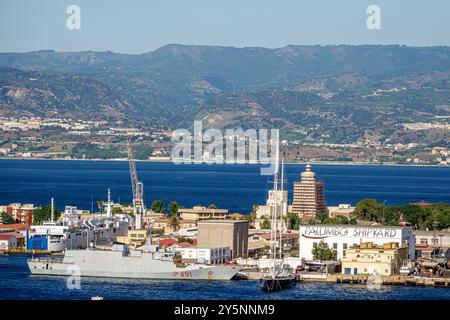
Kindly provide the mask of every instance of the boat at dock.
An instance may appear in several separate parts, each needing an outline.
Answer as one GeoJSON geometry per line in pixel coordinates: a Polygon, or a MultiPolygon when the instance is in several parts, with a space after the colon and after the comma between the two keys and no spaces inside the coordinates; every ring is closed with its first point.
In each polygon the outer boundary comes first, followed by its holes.
{"type": "Polygon", "coordinates": [[[280,208],[280,194],[283,194],[284,188],[284,162],[282,159],[281,186],[281,192],[278,191],[278,169],[279,147],[277,143],[276,150],[277,153],[276,158],[277,160],[275,168],[274,181],[274,191],[275,200],[271,208],[271,251],[270,249],[272,263],[271,264],[271,270],[260,279],[260,287],[263,291],[268,292],[280,291],[294,287],[297,281],[295,275],[290,270],[289,265],[282,263],[282,255],[281,232],[278,222],[282,220],[282,214],[280,208]],[[281,263],[276,261],[281,259],[281,263]],[[278,260],[277,257],[277,251],[278,253],[278,260]]]}
{"type": "Polygon", "coordinates": [[[140,250],[130,250],[127,245],[114,245],[110,250],[106,249],[90,248],[83,250],[66,250],[64,258],[35,258],[27,260],[30,273],[40,275],[49,275],[66,276],[79,273],[81,277],[133,278],[148,279],[189,280],[230,280],[239,272],[240,268],[236,266],[224,265],[210,265],[198,263],[190,264],[181,263],[181,257],[175,253],[160,249],[158,245],[146,245],[140,250]]]}

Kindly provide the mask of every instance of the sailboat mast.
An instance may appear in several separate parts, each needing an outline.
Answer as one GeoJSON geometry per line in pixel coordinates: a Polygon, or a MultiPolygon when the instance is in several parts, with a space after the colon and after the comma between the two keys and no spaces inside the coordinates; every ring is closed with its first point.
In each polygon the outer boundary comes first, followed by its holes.
{"type": "Polygon", "coordinates": [[[279,205],[278,192],[278,184],[279,162],[279,149],[278,138],[275,145],[275,162],[274,185],[274,202],[272,215],[271,228],[272,255],[273,261],[272,259],[273,267],[273,274],[275,275],[276,271],[277,245],[277,239],[278,209],[279,205]]]}
{"type": "MultiPolygon", "coordinates": [[[[280,180],[281,186],[281,198],[282,200],[280,204],[279,202],[280,212],[280,224],[282,224],[283,215],[284,211],[284,200],[283,202],[284,196],[284,158],[282,158],[281,161],[281,182],[280,180]]],[[[282,231],[280,227],[279,248],[279,257],[281,260],[282,252],[282,231]]]]}

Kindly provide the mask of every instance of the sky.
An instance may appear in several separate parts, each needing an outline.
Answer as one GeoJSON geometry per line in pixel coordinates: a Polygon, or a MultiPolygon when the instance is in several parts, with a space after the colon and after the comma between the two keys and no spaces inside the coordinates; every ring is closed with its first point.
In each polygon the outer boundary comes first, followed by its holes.
{"type": "Polygon", "coordinates": [[[136,54],[152,51],[167,44],[206,45],[215,45],[241,47],[262,47],[275,48],[293,44],[318,45],[343,44],[396,44],[418,46],[450,45],[450,0],[238,0],[42,0],[0,0],[0,52],[20,52],[40,50],[73,51],[108,51],[136,54]],[[368,30],[366,22],[370,15],[366,11],[369,5],[376,5],[380,8],[381,30],[368,30]],[[67,28],[66,21],[69,17],[66,11],[69,5],[78,5],[80,9],[80,29],[71,30],[67,28]]]}

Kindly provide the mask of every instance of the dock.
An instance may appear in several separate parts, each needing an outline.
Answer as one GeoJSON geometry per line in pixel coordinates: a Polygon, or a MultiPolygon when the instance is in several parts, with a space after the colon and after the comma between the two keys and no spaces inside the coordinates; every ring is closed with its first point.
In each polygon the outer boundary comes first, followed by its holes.
{"type": "Polygon", "coordinates": [[[313,274],[296,274],[297,281],[302,282],[321,282],[343,284],[362,284],[366,285],[371,283],[383,285],[396,285],[419,286],[427,286],[446,287],[450,288],[450,278],[434,277],[422,277],[418,276],[410,277],[403,275],[379,276],[375,282],[373,276],[365,275],[356,275],[334,274],[323,275],[313,274]]]}

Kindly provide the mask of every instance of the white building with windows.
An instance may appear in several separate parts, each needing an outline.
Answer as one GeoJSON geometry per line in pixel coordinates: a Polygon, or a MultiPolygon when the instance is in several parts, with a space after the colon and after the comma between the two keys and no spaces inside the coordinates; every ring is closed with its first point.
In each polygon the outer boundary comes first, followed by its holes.
{"type": "Polygon", "coordinates": [[[209,248],[195,247],[189,247],[185,248],[180,248],[176,250],[181,254],[183,261],[188,262],[199,262],[209,264],[218,264],[228,262],[231,260],[230,255],[230,248],[228,247],[209,248]]]}
{"type": "Polygon", "coordinates": [[[410,227],[372,227],[353,225],[301,225],[299,235],[299,257],[308,260],[313,260],[312,249],[322,241],[337,252],[337,259],[342,260],[346,253],[346,250],[352,246],[358,245],[362,243],[371,242],[377,245],[381,245],[393,242],[398,243],[400,247],[405,245],[408,249],[408,259],[413,259],[415,255],[415,237],[410,227]]]}

